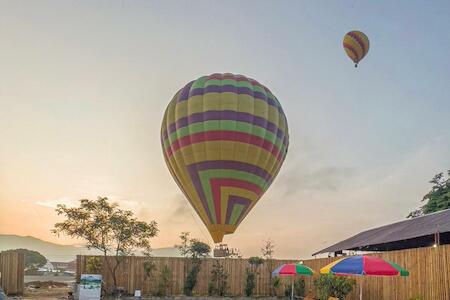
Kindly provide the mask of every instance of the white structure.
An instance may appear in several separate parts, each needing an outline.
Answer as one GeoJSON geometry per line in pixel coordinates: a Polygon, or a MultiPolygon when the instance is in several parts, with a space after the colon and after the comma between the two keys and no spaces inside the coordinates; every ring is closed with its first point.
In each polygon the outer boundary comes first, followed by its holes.
{"type": "Polygon", "coordinates": [[[48,262],[47,260],[46,264],[39,268],[38,269],[39,272],[57,272],[57,271],[49,260],[48,262]]]}

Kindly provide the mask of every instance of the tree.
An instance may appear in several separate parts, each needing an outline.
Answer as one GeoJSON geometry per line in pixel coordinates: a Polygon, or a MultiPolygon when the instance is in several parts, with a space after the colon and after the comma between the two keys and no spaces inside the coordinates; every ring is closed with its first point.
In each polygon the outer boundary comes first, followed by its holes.
{"type": "Polygon", "coordinates": [[[200,259],[209,256],[211,249],[209,245],[200,241],[196,239],[190,239],[190,232],[183,232],[180,234],[181,244],[179,245],[175,245],[180,251],[181,255],[189,259],[189,263],[188,272],[184,288],[184,292],[186,296],[191,296],[197,282],[197,277],[200,270],[202,260],[200,259]]]}
{"type": "Polygon", "coordinates": [[[240,250],[235,248],[234,248],[228,256],[228,258],[238,259],[242,258],[242,254],[240,250]]]}
{"type": "Polygon", "coordinates": [[[260,265],[263,264],[263,259],[259,257],[250,257],[248,260],[250,267],[246,269],[246,273],[245,292],[246,296],[249,297],[253,295],[256,284],[257,277],[259,274],[258,270],[260,265]]]}
{"type": "Polygon", "coordinates": [[[165,264],[162,270],[161,269],[160,276],[158,286],[157,296],[166,296],[168,292],[172,287],[173,283],[172,276],[173,278],[172,270],[166,265],[165,264]]]}
{"type": "Polygon", "coordinates": [[[149,254],[148,256],[146,256],[143,266],[144,275],[142,279],[141,289],[143,290],[144,288],[144,283],[147,281],[152,279],[153,278],[153,274],[156,269],[156,265],[153,259],[149,254]]]}
{"type": "Polygon", "coordinates": [[[66,219],[62,222],[56,223],[52,232],[58,235],[62,233],[74,238],[80,238],[85,240],[88,249],[97,249],[102,251],[106,265],[113,279],[113,290],[115,291],[117,287],[117,279],[116,272],[124,256],[132,255],[137,249],[143,249],[147,252],[151,252],[150,239],[156,236],[158,232],[157,223],[154,221],[148,222],[138,221],[133,215],[131,211],[120,209],[116,203],[110,203],[107,197],[98,197],[98,200],[81,199],[79,207],[70,208],[64,205],[57,205],[56,212],[60,215],[64,215],[66,219]],[[108,254],[114,256],[114,264],[107,258],[108,254]]]}
{"type": "Polygon", "coordinates": [[[37,269],[37,268],[41,267],[47,263],[47,259],[40,253],[36,251],[21,248],[17,249],[14,249],[3,251],[3,253],[9,253],[14,252],[23,253],[24,255],[25,265],[25,269],[33,268],[37,269]]]}
{"type": "Polygon", "coordinates": [[[268,240],[263,241],[263,245],[261,249],[261,253],[263,258],[267,260],[273,259],[274,249],[275,251],[275,245],[273,241],[269,238],[268,240]]]}
{"type": "Polygon", "coordinates": [[[191,239],[190,237],[190,233],[188,232],[183,232],[180,234],[181,244],[179,245],[175,245],[175,247],[179,249],[181,255],[188,258],[197,258],[206,257],[210,255],[211,249],[209,245],[200,241],[197,239],[191,239]]]}
{"type": "Polygon", "coordinates": [[[208,290],[209,295],[224,296],[226,295],[228,288],[228,282],[227,284],[228,274],[221,263],[217,260],[213,263],[213,268],[211,272],[211,281],[209,285],[208,290]]]}
{"type": "MultiPolygon", "coordinates": [[[[272,272],[274,268],[273,261],[273,255],[275,251],[275,245],[273,241],[269,238],[268,240],[263,241],[263,245],[261,249],[261,253],[262,257],[266,260],[269,273],[269,277],[271,282],[272,282],[272,272]]],[[[274,295],[276,291],[276,289],[272,284],[270,287],[270,295],[274,295]]]]}
{"type": "Polygon", "coordinates": [[[421,201],[426,201],[425,205],[416,210],[415,210],[408,215],[407,218],[413,218],[435,212],[443,210],[450,208],[450,169],[447,172],[447,178],[445,178],[444,173],[440,173],[434,176],[432,180],[429,182],[433,184],[431,191],[426,194],[421,201]]]}

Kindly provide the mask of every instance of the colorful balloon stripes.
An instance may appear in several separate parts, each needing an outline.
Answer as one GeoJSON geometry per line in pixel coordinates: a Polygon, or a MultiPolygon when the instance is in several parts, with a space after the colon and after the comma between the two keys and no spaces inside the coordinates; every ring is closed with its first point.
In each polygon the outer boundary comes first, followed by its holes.
{"type": "Polygon", "coordinates": [[[362,32],[358,31],[350,31],[344,36],[343,43],[344,48],[346,52],[350,59],[354,62],[356,67],[361,60],[365,57],[369,50],[370,45],[368,37],[362,32]]]}
{"type": "Polygon", "coordinates": [[[408,276],[409,272],[401,267],[394,263],[388,262],[378,257],[374,256],[367,256],[355,256],[343,258],[336,261],[324,267],[319,272],[323,274],[348,275],[375,276],[408,276]]]}
{"type": "Polygon", "coordinates": [[[162,124],[161,139],[164,157],[171,173],[177,183],[207,227],[214,241],[221,242],[224,234],[232,234],[248,213],[269,187],[278,173],[286,156],[289,144],[287,121],[281,105],[271,91],[256,81],[241,75],[227,74],[203,76],[190,82],[177,93],[167,107],[162,124]]]}

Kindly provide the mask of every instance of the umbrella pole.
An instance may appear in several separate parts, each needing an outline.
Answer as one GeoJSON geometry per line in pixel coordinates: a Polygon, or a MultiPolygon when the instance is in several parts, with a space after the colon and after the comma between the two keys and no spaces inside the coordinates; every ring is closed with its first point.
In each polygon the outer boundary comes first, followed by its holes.
{"type": "Polygon", "coordinates": [[[361,276],[360,282],[359,286],[360,284],[360,300],[362,300],[362,282],[363,278],[361,276]]]}
{"type": "Polygon", "coordinates": [[[294,300],[294,281],[292,281],[291,290],[291,299],[294,300]]]}

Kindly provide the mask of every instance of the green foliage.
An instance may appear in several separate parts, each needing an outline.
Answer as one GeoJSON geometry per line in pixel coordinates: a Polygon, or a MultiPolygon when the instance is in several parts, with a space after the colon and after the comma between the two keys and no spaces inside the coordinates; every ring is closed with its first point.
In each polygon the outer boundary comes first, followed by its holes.
{"type": "Polygon", "coordinates": [[[190,233],[188,232],[182,232],[179,237],[180,237],[181,241],[181,244],[177,245],[174,246],[179,249],[181,255],[185,257],[189,257],[190,252],[190,233]]]}
{"type": "Polygon", "coordinates": [[[250,257],[248,260],[250,267],[246,269],[245,295],[249,297],[253,295],[256,284],[257,277],[259,274],[258,270],[259,266],[263,264],[264,260],[262,258],[258,257],[250,257]]]}
{"type": "Polygon", "coordinates": [[[189,270],[184,287],[184,294],[188,296],[192,296],[194,288],[195,288],[197,281],[197,277],[200,270],[201,261],[198,259],[194,260],[196,261],[192,261],[190,270],[189,270]]]}
{"type": "Polygon", "coordinates": [[[305,294],[305,280],[302,278],[298,278],[294,283],[294,294],[297,296],[301,296],[302,298],[305,294]]]}
{"type": "Polygon", "coordinates": [[[411,300],[423,300],[425,299],[421,296],[415,296],[415,297],[408,299],[411,300]]]}
{"type": "Polygon", "coordinates": [[[197,282],[197,278],[202,262],[201,258],[209,256],[211,249],[209,245],[196,239],[190,239],[190,232],[183,232],[180,234],[181,244],[176,246],[184,257],[189,258],[188,270],[185,284],[183,290],[185,295],[192,296],[192,294],[197,282]]]}
{"type": "MultiPolygon", "coordinates": [[[[294,282],[294,296],[299,297],[303,297],[305,293],[305,280],[302,278],[297,278],[294,282]]],[[[286,284],[285,287],[285,296],[289,296],[291,295],[292,285],[290,284],[286,284]]]]}
{"type": "Polygon", "coordinates": [[[410,213],[407,217],[412,218],[443,210],[450,208],[450,169],[447,172],[447,178],[445,178],[444,173],[440,173],[434,176],[432,180],[429,182],[433,184],[431,191],[426,194],[421,201],[426,201],[426,204],[420,208],[410,213]]]}
{"type": "Polygon", "coordinates": [[[330,297],[335,297],[341,299],[339,300],[344,300],[347,295],[352,291],[356,283],[354,279],[348,277],[342,276],[334,276],[330,274],[320,274],[314,281],[315,286],[320,300],[326,300],[330,297]]]}
{"type": "Polygon", "coordinates": [[[203,242],[194,239],[191,240],[190,251],[192,258],[201,258],[209,256],[211,249],[209,245],[203,242]]]}
{"type": "Polygon", "coordinates": [[[258,257],[250,257],[248,260],[248,261],[252,268],[256,269],[255,270],[262,264],[263,264],[264,260],[262,258],[258,257]]]}
{"type": "Polygon", "coordinates": [[[242,258],[242,254],[240,250],[235,248],[233,249],[232,249],[228,256],[228,258],[232,258],[236,259],[238,258],[242,258]]]}
{"type": "Polygon", "coordinates": [[[102,263],[100,258],[98,257],[89,257],[86,264],[86,270],[90,273],[94,274],[98,274],[101,270],[102,263]]]}
{"type": "Polygon", "coordinates": [[[178,248],[182,256],[189,258],[197,258],[206,257],[210,255],[211,249],[209,245],[200,241],[197,239],[191,239],[190,237],[190,233],[188,232],[183,232],[180,234],[181,244],[179,245],[175,245],[176,248],[178,248]]]}
{"type": "MultiPolygon", "coordinates": [[[[272,281],[272,272],[274,268],[274,264],[273,257],[275,250],[275,246],[274,242],[270,239],[267,240],[263,241],[263,245],[261,249],[260,248],[262,257],[266,260],[266,261],[269,272],[269,276],[271,281],[272,281]]],[[[274,288],[272,284],[270,287],[270,295],[272,295],[276,294],[276,288],[274,288]]]]}
{"type": "Polygon", "coordinates": [[[143,290],[145,282],[148,280],[153,279],[153,274],[156,269],[156,265],[150,253],[146,252],[148,253],[145,253],[145,259],[143,265],[144,276],[142,277],[141,290],[143,290]]]}
{"type": "Polygon", "coordinates": [[[276,291],[280,288],[281,284],[281,281],[279,277],[273,277],[271,281],[272,288],[276,291]]]}
{"type": "Polygon", "coordinates": [[[40,275],[43,273],[38,271],[38,268],[34,267],[35,266],[30,266],[32,267],[27,268],[24,273],[26,275],[40,275]]]}
{"type": "Polygon", "coordinates": [[[144,273],[146,279],[151,278],[153,275],[153,273],[156,268],[155,262],[153,260],[149,259],[150,260],[146,260],[143,265],[144,273]]]}
{"type": "Polygon", "coordinates": [[[218,262],[220,261],[215,261],[213,268],[211,272],[212,276],[211,281],[208,287],[208,291],[209,295],[224,296],[226,295],[228,288],[228,282],[227,284],[228,274],[221,263],[218,262]]]}
{"type": "Polygon", "coordinates": [[[3,251],[3,253],[7,253],[14,252],[23,253],[24,255],[25,265],[25,269],[34,268],[32,269],[41,267],[46,264],[47,260],[43,255],[36,251],[20,248],[18,249],[14,249],[3,251]]]}
{"type": "Polygon", "coordinates": [[[132,255],[135,250],[140,249],[151,251],[150,243],[150,239],[156,236],[158,232],[157,223],[154,221],[148,222],[138,221],[133,215],[132,211],[119,209],[117,203],[110,203],[107,197],[98,197],[98,200],[81,199],[79,207],[70,208],[64,205],[58,205],[56,211],[60,215],[65,216],[66,220],[62,222],[56,223],[52,232],[56,234],[62,233],[74,238],[81,238],[87,241],[87,247],[97,249],[103,252],[104,256],[111,255],[115,256],[115,261],[114,266],[107,258],[105,261],[108,269],[113,279],[114,289],[117,287],[117,280],[116,271],[122,261],[122,256],[132,255]]]}
{"type": "Polygon", "coordinates": [[[268,260],[273,258],[273,255],[275,251],[275,245],[271,239],[267,239],[269,240],[264,241],[261,250],[261,254],[264,259],[268,260]]]}
{"type": "Polygon", "coordinates": [[[247,297],[251,297],[253,295],[255,287],[256,287],[256,273],[252,271],[249,269],[247,269],[246,272],[245,292],[245,294],[247,297]]]}
{"type": "Polygon", "coordinates": [[[171,289],[173,284],[172,276],[173,278],[172,270],[166,265],[165,264],[162,270],[161,269],[158,287],[157,296],[166,296],[171,289]]]}

